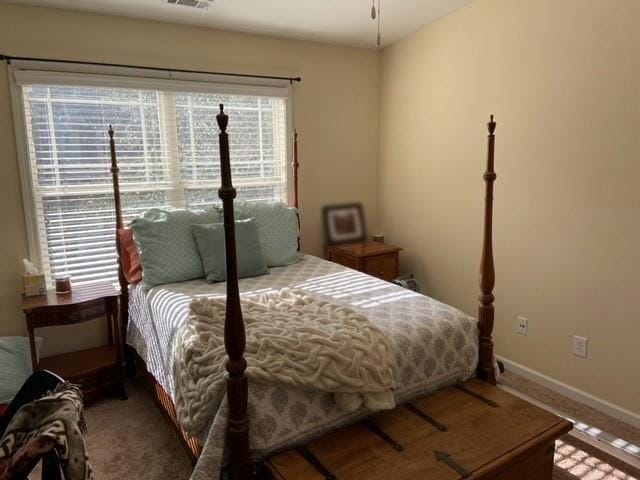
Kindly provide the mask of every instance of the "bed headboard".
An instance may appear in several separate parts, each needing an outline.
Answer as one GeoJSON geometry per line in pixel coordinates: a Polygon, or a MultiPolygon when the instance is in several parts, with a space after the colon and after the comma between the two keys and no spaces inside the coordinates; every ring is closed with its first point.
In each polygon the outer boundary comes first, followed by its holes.
{"type": "MultiPolygon", "coordinates": [[[[129,284],[124,274],[121,253],[120,243],[118,239],[118,231],[124,228],[121,194],[119,182],[119,170],[116,151],[115,138],[115,133],[112,125],[109,125],[108,130],[110,154],[112,181],[115,211],[115,224],[117,261],[118,271],[118,280],[121,292],[121,299],[119,308],[120,316],[122,320],[123,332],[127,332],[128,314],[128,290],[129,284]]],[[[298,145],[298,134],[297,129],[294,129],[293,138],[293,159],[291,166],[293,173],[293,206],[297,209],[299,205],[298,172],[299,168],[298,145]]],[[[300,250],[300,238],[298,238],[298,250],[300,250]]],[[[298,222],[300,226],[300,219],[298,214],[298,222]]]]}

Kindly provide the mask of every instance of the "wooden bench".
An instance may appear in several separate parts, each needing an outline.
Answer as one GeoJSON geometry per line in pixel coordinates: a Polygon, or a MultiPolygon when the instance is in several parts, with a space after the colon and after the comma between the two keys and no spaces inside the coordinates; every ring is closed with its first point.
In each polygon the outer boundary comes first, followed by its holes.
{"type": "Polygon", "coordinates": [[[375,415],[364,421],[330,433],[303,446],[273,456],[264,463],[271,477],[278,480],[347,480],[366,479],[419,480],[423,479],[450,480],[463,478],[513,480],[552,479],[555,440],[572,429],[571,423],[530,404],[487,383],[472,379],[460,385],[447,388],[394,409],[375,415]]]}

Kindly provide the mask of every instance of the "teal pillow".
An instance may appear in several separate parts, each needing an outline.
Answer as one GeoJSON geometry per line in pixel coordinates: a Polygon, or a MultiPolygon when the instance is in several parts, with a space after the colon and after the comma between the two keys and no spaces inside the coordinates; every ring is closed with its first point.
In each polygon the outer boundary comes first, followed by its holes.
{"type": "Polygon", "coordinates": [[[256,202],[238,201],[234,204],[236,217],[240,219],[255,218],[260,243],[264,257],[268,267],[285,266],[295,263],[301,259],[302,255],[298,250],[299,227],[297,210],[280,202],[256,202]]]}
{"type": "Polygon", "coordinates": [[[212,209],[206,211],[174,210],[154,208],[147,211],[142,217],[134,219],[131,224],[135,239],[140,251],[140,256],[143,269],[144,283],[146,287],[204,277],[204,269],[191,228],[194,224],[212,223],[220,221],[218,210],[212,209]]]}
{"type": "MultiPolygon", "coordinates": [[[[193,225],[193,234],[196,240],[208,283],[226,281],[226,264],[224,227],[222,223],[205,225],[193,225]]],[[[238,278],[253,277],[269,273],[259,242],[257,226],[254,219],[246,219],[244,220],[236,220],[235,225],[237,267],[238,271],[238,278]]]]}
{"type": "MultiPolygon", "coordinates": [[[[32,372],[32,366],[29,339],[26,337],[0,337],[0,404],[9,404],[13,398],[32,372]]],[[[39,353],[43,340],[41,337],[35,337],[37,355],[39,353]]]]}

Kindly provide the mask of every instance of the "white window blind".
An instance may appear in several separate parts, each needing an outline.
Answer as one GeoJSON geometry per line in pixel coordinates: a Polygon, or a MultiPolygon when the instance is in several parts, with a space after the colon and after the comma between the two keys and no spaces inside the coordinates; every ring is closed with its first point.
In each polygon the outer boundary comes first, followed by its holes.
{"type": "Polygon", "coordinates": [[[109,123],[114,127],[119,167],[123,209],[126,223],[150,207],[203,208],[218,202],[217,194],[220,178],[216,115],[222,102],[230,118],[229,127],[232,171],[239,198],[248,200],[287,201],[287,100],[285,96],[128,88],[20,82],[28,168],[22,170],[30,176],[34,229],[37,236],[38,256],[49,281],[57,274],[71,274],[74,284],[116,280],[115,221],[107,130],[109,123]]]}

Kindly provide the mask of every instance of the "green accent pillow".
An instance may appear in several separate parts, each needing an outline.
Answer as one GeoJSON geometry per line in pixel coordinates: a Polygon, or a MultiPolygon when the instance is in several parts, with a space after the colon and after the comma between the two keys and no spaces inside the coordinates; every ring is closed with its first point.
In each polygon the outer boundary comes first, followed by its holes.
{"type": "MultiPolygon", "coordinates": [[[[193,234],[196,240],[208,282],[212,283],[226,280],[226,264],[224,226],[221,222],[207,225],[193,225],[193,234]]],[[[243,220],[235,220],[236,251],[238,274],[238,278],[254,277],[269,273],[260,245],[256,221],[252,218],[243,220]]]]}
{"type": "Polygon", "coordinates": [[[135,239],[139,249],[143,269],[144,283],[147,288],[157,285],[183,281],[204,277],[204,270],[197,246],[191,230],[192,225],[196,224],[211,223],[220,221],[220,216],[218,211],[214,209],[193,211],[189,210],[175,210],[154,208],[145,212],[142,217],[134,219],[131,224],[135,239]]]}
{"type": "Polygon", "coordinates": [[[234,206],[236,217],[240,219],[255,218],[260,243],[267,266],[272,267],[290,265],[300,260],[303,256],[298,250],[299,227],[297,209],[280,202],[258,202],[236,201],[234,206]]]}

